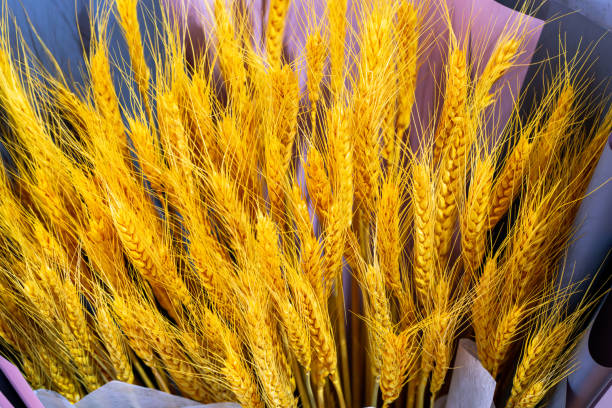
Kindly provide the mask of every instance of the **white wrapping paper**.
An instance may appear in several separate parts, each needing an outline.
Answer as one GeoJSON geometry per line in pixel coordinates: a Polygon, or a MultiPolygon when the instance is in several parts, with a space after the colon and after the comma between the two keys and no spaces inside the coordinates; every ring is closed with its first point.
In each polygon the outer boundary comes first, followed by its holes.
{"type": "Polygon", "coordinates": [[[496,381],[481,364],[477,356],[476,344],[472,340],[466,339],[460,339],[456,355],[450,386],[449,392],[444,405],[436,403],[436,408],[495,408],[493,401],[496,385],[496,381]]]}
{"type": "Polygon", "coordinates": [[[52,391],[44,390],[37,390],[36,394],[45,408],[107,408],[111,407],[132,408],[240,408],[239,404],[231,403],[199,404],[198,402],[159,391],[117,381],[113,381],[89,394],[75,404],[74,405],[69,402],[61,395],[52,391]]]}

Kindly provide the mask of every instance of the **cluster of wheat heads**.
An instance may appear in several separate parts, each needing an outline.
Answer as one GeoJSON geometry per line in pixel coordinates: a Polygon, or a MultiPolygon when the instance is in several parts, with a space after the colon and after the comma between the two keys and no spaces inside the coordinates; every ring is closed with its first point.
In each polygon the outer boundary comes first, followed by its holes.
{"type": "Polygon", "coordinates": [[[494,88],[522,50],[523,33],[517,28],[507,30],[475,81],[462,42],[450,37],[439,120],[424,129],[420,149],[407,147],[420,57],[437,35],[428,35],[428,12],[405,2],[380,2],[357,11],[358,27],[348,27],[346,0],[328,0],[325,26],[307,25],[304,59],[288,65],[282,55],[282,42],[289,0],[271,0],[265,52],[253,45],[248,23],[222,1],[214,1],[214,52],[186,64],[184,34],[168,17],[162,27],[165,53],[155,52],[155,73],[145,62],[141,32],[136,15],[137,0],[117,0],[111,11],[118,14],[129,47],[128,102],[121,103],[114,87],[104,17],[94,22],[97,35],[88,54],[89,82],[77,95],[63,81],[15,61],[4,30],[0,50],[0,98],[4,113],[3,141],[13,164],[0,168],[0,335],[3,353],[20,367],[34,388],[54,389],[73,401],[113,379],[145,385],[203,401],[236,401],[245,407],[355,407],[367,405],[426,406],[445,390],[458,337],[475,338],[482,364],[506,389],[498,390],[501,403],[511,407],[534,407],[568,371],[570,352],[587,307],[570,312],[565,308],[566,291],[555,290],[557,264],[570,236],[573,217],[611,126],[609,115],[585,132],[582,119],[596,111],[569,68],[552,82],[536,113],[526,120],[515,114],[493,145],[486,122],[498,95],[494,88]],[[347,34],[358,39],[360,54],[344,47],[347,34]],[[306,75],[305,84],[300,84],[298,66],[306,75]],[[351,293],[348,312],[344,293],[351,293]]]}

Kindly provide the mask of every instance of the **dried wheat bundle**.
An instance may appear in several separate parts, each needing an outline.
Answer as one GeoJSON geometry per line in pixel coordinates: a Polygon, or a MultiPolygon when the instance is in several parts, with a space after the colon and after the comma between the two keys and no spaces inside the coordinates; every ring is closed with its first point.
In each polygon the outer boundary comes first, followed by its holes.
{"type": "Polygon", "coordinates": [[[474,338],[481,363],[499,383],[497,406],[535,407],[571,369],[571,351],[592,301],[572,311],[566,308],[569,289],[557,288],[559,262],[570,239],[573,218],[612,123],[592,101],[586,104],[576,64],[570,63],[549,85],[543,101],[530,117],[521,117],[516,109],[506,126],[486,126],[500,95],[496,87],[521,54],[526,33],[521,25],[509,26],[497,41],[491,58],[479,67],[469,60],[465,42],[451,33],[446,42],[439,114],[418,130],[415,91],[423,58],[434,42],[429,7],[402,0],[354,3],[350,11],[345,0],[328,0],[324,25],[304,21],[305,49],[302,58],[288,64],[282,48],[290,0],[272,0],[262,44],[254,40],[249,19],[221,0],[212,2],[212,37],[197,58],[188,58],[184,27],[169,14],[160,27],[165,53],[153,48],[154,66],[145,61],[144,50],[154,45],[142,39],[136,12],[137,0],[119,0],[92,22],[94,36],[88,55],[89,80],[85,89],[73,90],[64,78],[37,71],[15,59],[5,29],[0,40],[0,100],[6,125],[2,140],[15,165],[0,167],[0,335],[3,353],[17,364],[33,386],[56,390],[73,401],[114,379],[180,394],[201,402],[236,401],[244,407],[291,407],[430,406],[447,389],[458,337],[474,338]],[[114,79],[105,30],[110,13],[117,14],[128,46],[130,69],[114,79]],[[128,98],[119,98],[113,80],[124,80],[128,98]],[[586,129],[583,117],[595,116],[596,126],[586,129]],[[355,38],[359,47],[349,48],[344,37],[355,38]],[[348,12],[359,21],[348,28],[348,12]],[[419,148],[409,146],[409,138],[419,140],[419,148]]]}

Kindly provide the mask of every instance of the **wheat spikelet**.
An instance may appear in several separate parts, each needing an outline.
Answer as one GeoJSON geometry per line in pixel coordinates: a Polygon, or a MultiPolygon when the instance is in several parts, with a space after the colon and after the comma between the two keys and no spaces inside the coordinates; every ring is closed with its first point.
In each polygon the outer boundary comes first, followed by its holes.
{"type": "Polygon", "coordinates": [[[572,333],[572,329],[576,323],[576,313],[565,320],[561,322],[560,310],[554,310],[550,317],[544,316],[542,321],[532,331],[523,349],[518,367],[514,375],[510,396],[507,406],[515,406],[528,389],[544,376],[553,371],[556,365],[563,365],[566,359],[561,354],[567,345],[567,341],[572,333]]]}
{"type": "Polygon", "coordinates": [[[304,240],[309,235],[313,234],[313,229],[307,204],[302,195],[302,187],[294,181],[291,185],[290,191],[288,191],[290,206],[290,210],[293,217],[300,240],[304,240]]]}
{"type": "Polygon", "coordinates": [[[192,146],[193,156],[192,161],[196,164],[204,168],[209,167],[214,163],[218,165],[221,159],[221,154],[216,138],[213,120],[213,107],[211,101],[212,87],[208,78],[207,79],[203,68],[198,67],[192,78],[192,82],[188,84],[189,105],[187,111],[187,121],[189,125],[185,126],[190,130],[193,147],[192,146]]]}
{"type": "Polygon", "coordinates": [[[534,185],[541,174],[545,174],[549,169],[549,164],[555,156],[559,146],[566,137],[566,130],[570,124],[574,110],[573,106],[575,95],[574,87],[567,79],[554,105],[554,108],[544,128],[536,137],[537,148],[534,148],[530,157],[529,170],[529,176],[530,184],[534,185]]]}
{"type": "Polygon", "coordinates": [[[380,162],[379,133],[381,108],[374,98],[373,92],[369,91],[356,98],[354,112],[352,116],[350,132],[354,135],[354,174],[355,198],[367,212],[374,212],[379,192],[379,185],[382,174],[380,162]]]}
{"type": "Polygon", "coordinates": [[[55,357],[49,354],[43,349],[38,353],[51,380],[62,396],[66,397],[70,402],[76,402],[82,398],[82,392],[79,386],[73,382],[69,373],[57,360],[55,357]]]}
{"type": "Polygon", "coordinates": [[[270,3],[268,17],[268,23],[266,33],[266,50],[267,50],[271,65],[280,65],[282,50],[283,37],[286,21],[287,12],[289,8],[290,0],[272,0],[270,3]]]}
{"type": "Polygon", "coordinates": [[[120,326],[128,340],[130,346],[138,356],[148,365],[153,365],[155,357],[153,350],[147,340],[150,334],[148,329],[148,325],[142,325],[141,320],[150,316],[150,312],[146,309],[136,302],[127,302],[127,300],[116,296],[113,301],[112,308],[118,319],[120,326]]]}
{"type": "Polygon", "coordinates": [[[290,162],[291,158],[292,148],[296,134],[298,118],[300,93],[300,88],[298,77],[290,65],[286,64],[278,70],[273,70],[270,75],[270,81],[272,85],[272,103],[276,110],[277,119],[275,126],[275,131],[281,141],[283,148],[281,162],[285,171],[290,162]]]}
{"type": "Polygon", "coordinates": [[[233,239],[233,244],[242,250],[246,250],[245,243],[250,241],[252,233],[247,213],[245,211],[243,206],[238,197],[233,184],[226,173],[216,172],[212,172],[208,177],[209,190],[212,196],[215,208],[222,217],[227,225],[227,229],[233,239]]]}
{"type": "Polygon", "coordinates": [[[491,87],[496,83],[513,67],[513,63],[518,55],[519,48],[521,44],[521,40],[511,37],[509,38],[503,38],[498,41],[491,56],[477,82],[473,94],[473,102],[472,111],[474,115],[478,115],[488,106],[493,102],[493,95],[490,94],[491,87]]]}
{"type": "Polygon", "coordinates": [[[479,267],[485,252],[487,226],[487,219],[491,188],[495,166],[491,157],[477,161],[475,171],[471,183],[469,195],[461,216],[461,238],[462,258],[467,268],[467,272],[473,276],[476,271],[479,267]]]}
{"type": "Polygon", "coordinates": [[[490,356],[484,356],[482,361],[487,363],[485,367],[495,379],[498,375],[499,371],[507,356],[510,346],[518,331],[522,320],[525,316],[525,305],[514,305],[501,319],[497,328],[490,336],[490,356]]]}
{"type": "Polygon", "coordinates": [[[419,382],[419,399],[423,398],[423,391],[430,372],[431,378],[430,388],[432,402],[444,383],[445,376],[449,367],[453,349],[453,344],[455,337],[455,332],[458,322],[458,315],[457,311],[451,308],[451,285],[449,281],[442,277],[436,286],[433,295],[433,308],[430,312],[429,317],[430,321],[423,331],[423,344],[421,358],[421,370],[419,382]]]}
{"type": "Polygon", "coordinates": [[[526,135],[521,137],[506,160],[503,169],[497,177],[491,195],[491,201],[489,205],[488,224],[488,228],[492,229],[505,214],[510,206],[514,198],[518,194],[523,178],[523,174],[533,146],[526,135]]]}
{"type": "Polygon", "coordinates": [[[0,337],[7,344],[15,349],[20,349],[20,338],[14,330],[10,320],[5,317],[10,315],[12,319],[20,320],[19,318],[20,312],[14,300],[14,295],[6,288],[0,284],[0,295],[4,302],[3,309],[6,308],[6,310],[2,310],[0,324],[0,337]]]}
{"type": "Polygon", "coordinates": [[[137,0],[117,0],[116,5],[119,16],[119,18],[128,47],[128,50],[135,80],[140,93],[144,100],[145,104],[148,104],[148,91],[150,76],[149,70],[144,57],[144,50],[141,39],[141,34],[137,12],[137,0]]]}
{"type": "MultiPolygon", "coordinates": [[[[219,167],[224,169],[227,176],[238,185],[238,195],[243,198],[246,194],[246,188],[253,184],[254,174],[254,158],[244,137],[239,130],[239,125],[236,118],[230,115],[224,115],[221,120],[217,123],[218,143],[220,151],[223,156],[219,167]]],[[[278,159],[281,147],[277,139],[274,134],[273,137],[266,137],[266,141],[274,143],[274,152],[278,159]]],[[[280,171],[273,172],[273,176],[280,177],[280,171]]],[[[268,178],[272,178],[267,174],[268,178]]],[[[273,184],[270,180],[269,184],[273,184]]]]}
{"type": "Polygon", "coordinates": [[[205,401],[210,399],[209,391],[203,385],[199,374],[195,369],[191,362],[187,361],[186,357],[182,352],[176,342],[161,324],[156,324],[154,331],[149,333],[154,339],[155,347],[166,369],[172,377],[180,390],[190,398],[199,401],[205,401]]]}
{"type": "Polygon", "coordinates": [[[488,336],[496,331],[497,323],[497,290],[498,268],[496,258],[488,258],[485,262],[481,276],[475,288],[476,295],[472,305],[472,324],[474,328],[477,347],[478,351],[478,355],[484,366],[492,366],[489,357],[492,355],[491,344],[488,340],[488,336]]]}
{"type": "Polygon", "coordinates": [[[454,333],[454,327],[456,317],[447,312],[443,312],[435,317],[435,322],[433,323],[436,328],[436,334],[437,338],[433,356],[434,356],[435,365],[432,371],[430,390],[432,397],[436,395],[442,387],[452,357],[452,344],[454,333]]]}
{"type": "Polygon", "coordinates": [[[96,310],[96,324],[98,333],[107,351],[113,368],[115,372],[115,378],[120,381],[131,383],[135,380],[132,370],[131,364],[126,354],[125,347],[122,340],[122,335],[115,324],[111,316],[107,307],[99,304],[96,310]]]}
{"type": "Polygon", "coordinates": [[[325,253],[324,254],[324,272],[325,296],[328,297],[331,292],[333,284],[343,277],[341,276],[342,268],[342,260],[345,244],[345,229],[343,223],[344,214],[339,204],[335,201],[330,208],[329,219],[324,242],[325,253]]]}
{"type": "Polygon", "coordinates": [[[294,276],[291,278],[290,282],[296,303],[296,308],[301,311],[303,317],[309,331],[312,349],[312,355],[315,359],[317,369],[314,372],[315,384],[322,384],[328,376],[333,377],[336,373],[337,360],[336,353],[336,349],[331,331],[331,323],[326,309],[325,304],[321,305],[318,300],[316,295],[308,283],[294,276]]]}
{"type": "Polygon", "coordinates": [[[402,294],[403,290],[402,282],[400,272],[401,240],[400,233],[400,196],[399,187],[393,182],[388,180],[382,185],[381,197],[378,204],[376,224],[376,248],[381,269],[385,279],[385,285],[395,293],[398,297],[402,294]]]}
{"type": "MultiPolygon", "coordinates": [[[[395,127],[393,122],[395,118],[396,108],[394,98],[390,93],[391,89],[389,85],[396,82],[396,73],[394,65],[389,63],[395,50],[393,41],[394,27],[390,8],[384,2],[365,12],[361,44],[361,58],[358,89],[360,94],[357,98],[358,103],[366,105],[356,112],[370,122],[366,124],[366,140],[372,139],[377,140],[378,136],[378,130],[380,126],[384,145],[382,152],[383,158],[389,163],[395,147],[395,127]],[[369,114],[363,115],[365,109],[370,109],[369,114]]],[[[369,169],[373,167],[365,167],[369,169]]]]}
{"type": "Polygon", "coordinates": [[[75,287],[70,282],[66,281],[63,285],[64,293],[63,299],[66,310],[66,319],[69,332],[63,332],[64,340],[75,363],[79,369],[80,374],[83,379],[85,387],[90,391],[92,391],[100,386],[93,363],[91,355],[96,345],[88,327],[87,322],[80,299],[75,287]]]}
{"type": "Polygon", "coordinates": [[[399,74],[398,107],[398,111],[396,123],[398,137],[401,137],[410,124],[411,116],[414,100],[414,93],[416,84],[417,70],[417,55],[419,43],[419,20],[417,11],[412,3],[402,2],[397,9],[397,14],[396,31],[398,39],[398,58],[397,62],[399,74]]]}
{"type": "MultiPolygon", "coordinates": [[[[14,152],[15,158],[22,157],[30,163],[24,169],[31,174],[31,181],[28,180],[29,187],[32,191],[35,204],[51,221],[62,228],[69,227],[76,214],[70,214],[69,210],[74,212],[77,208],[67,208],[68,201],[64,198],[74,193],[70,187],[70,173],[74,168],[54,142],[34,106],[28,98],[27,88],[19,82],[18,71],[9,57],[5,48],[0,51],[0,69],[3,75],[0,84],[0,96],[6,109],[7,117],[17,139],[36,160],[32,160],[26,156],[24,151],[14,152]]],[[[30,87],[38,85],[31,79],[30,87]]]]}
{"type": "Polygon", "coordinates": [[[268,405],[276,407],[286,407],[295,406],[296,402],[293,397],[293,390],[290,383],[288,374],[279,360],[282,357],[275,353],[276,350],[272,332],[274,328],[270,326],[266,313],[267,308],[262,299],[257,299],[255,295],[245,299],[246,304],[245,319],[249,336],[249,346],[253,359],[256,372],[261,382],[264,399],[268,405]]]}
{"type": "Polygon", "coordinates": [[[338,212],[335,214],[336,218],[330,217],[329,223],[339,223],[339,227],[343,230],[350,227],[352,221],[354,188],[353,177],[353,145],[348,128],[346,108],[339,103],[330,109],[327,122],[329,153],[330,160],[327,162],[332,186],[335,197],[333,204],[338,206],[338,212]]]}
{"type": "Polygon", "coordinates": [[[434,246],[434,194],[430,168],[428,162],[420,162],[413,163],[412,170],[412,200],[414,211],[414,237],[413,262],[414,282],[417,294],[421,304],[425,305],[429,304],[434,282],[434,260],[433,256],[434,246]]]}
{"type": "Polygon", "coordinates": [[[465,124],[466,106],[467,92],[466,88],[467,82],[467,73],[465,52],[459,48],[455,48],[450,53],[448,65],[446,69],[446,80],[444,102],[442,113],[438,125],[435,137],[433,163],[436,165],[441,158],[447,146],[453,145],[457,146],[457,142],[463,137],[461,126],[465,124]]]}
{"type": "Polygon", "coordinates": [[[367,265],[363,279],[365,287],[365,292],[368,293],[368,307],[367,305],[368,316],[371,321],[372,329],[371,341],[373,352],[372,351],[373,368],[375,375],[380,375],[381,366],[383,362],[384,338],[384,333],[392,329],[392,324],[390,306],[385,290],[383,274],[378,266],[367,265]]]}
{"type": "Polygon", "coordinates": [[[226,355],[222,369],[222,373],[228,383],[231,390],[233,391],[241,405],[246,408],[262,408],[265,406],[260,397],[259,390],[251,372],[242,360],[241,354],[232,347],[227,347],[226,351],[226,355]]]}
{"type": "Polygon", "coordinates": [[[286,169],[284,165],[283,155],[284,151],[284,146],[277,133],[271,133],[266,135],[265,144],[266,172],[266,180],[269,196],[271,213],[276,220],[281,219],[284,209],[284,197],[285,199],[284,189],[285,173],[286,169]]]}
{"type": "Polygon", "coordinates": [[[301,257],[301,267],[303,272],[316,294],[318,299],[324,299],[324,272],[325,274],[322,255],[322,248],[321,244],[313,234],[309,234],[306,238],[302,238],[301,257]]]}
{"type": "Polygon", "coordinates": [[[292,186],[291,195],[292,210],[297,228],[298,237],[300,241],[300,263],[302,272],[314,289],[319,299],[323,299],[324,295],[323,290],[323,280],[322,247],[314,233],[306,203],[302,197],[301,189],[295,182],[292,186]]]}
{"type": "Polygon", "coordinates": [[[108,127],[108,132],[112,133],[112,137],[118,140],[122,140],[124,136],[124,128],[121,116],[117,97],[111,76],[110,68],[110,64],[107,53],[107,45],[103,40],[99,39],[89,60],[90,67],[91,83],[93,90],[94,99],[97,110],[104,120],[104,125],[108,127]]]}
{"type": "Polygon", "coordinates": [[[247,73],[243,61],[242,52],[234,26],[230,18],[229,12],[226,8],[224,0],[214,0],[215,31],[217,38],[217,49],[220,67],[225,80],[228,83],[231,93],[234,97],[237,104],[243,102],[246,97],[246,89],[247,73]]]}
{"type": "Polygon", "coordinates": [[[452,242],[452,235],[457,213],[457,193],[460,189],[462,181],[461,175],[464,171],[467,152],[471,139],[467,132],[466,102],[467,94],[466,88],[467,76],[465,53],[459,49],[454,49],[451,54],[448,70],[444,109],[440,125],[440,130],[436,136],[434,155],[434,163],[437,158],[435,154],[443,154],[436,187],[435,236],[435,247],[438,258],[442,266],[446,261],[452,242]]]}
{"type": "Polygon", "coordinates": [[[308,372],[310,371],[311,357],[311,348],[308,330],[303,322],[299,312],[292,304],[288,303],[279,308],[284,326],[287,334],[287,339],[291,350],[302,367],[308,372]]]}
{"type": "Polygon", "coordinates": [[[40,287],[34,279],[26,279],[23,284],[23,292],[25,296],[34,306],[38,311],[40,316],[48,323],[54,323],[57,317],[57,314],[50,303],[49,297],[40,287]]]}
{"type": "Polygon", "coordinates": [[[80,344],[80,340],[72,333],[70,332],[68,327],[64,326],[62,328],[62,340],[68,349],[70,355],[78,371],[78,375],[81,377],[84,387],[90,392],[100,387],[100,383],[96,374],[96,369],[94,368],[92,359],[87,350],[80,344]]]}
{"type": "Polygon", "coordinates": [[[332,194],[330,181],[326,170],[323,158],[320,152],[313,146],[308,150],[308,158],[306,171],[308,191],[312,199],[318,215],[325,221],[328,217],[331,204],[332,194]]]}
{"type": "Polygon", "coordinates": [[[347,4],[347,0],[331,0],[327,2],[326,13],[328,19],[329,29],[329,43],[330,65],[331,88],[332,94],[336,97],[342,92],[344,85],[345,46],[347,4]]]}
{"type": "Polygon", "coordinates": [[[181,120],[177,97],[174,92],[157,90],[157,114],[161,141],[170,163],[180,169],[180,175],[178,177],[182,178],[189,188],[193,188],[194,183],[193,179],[190,151],[184,127],[181,120]]]}
{"type": "Polygon", "coordinates": [[[35,364],[27,358],[23,358],[22,366],[23,370],[23,374],[25,378],[33,389],[37,389],[45,387],[47,380],[43,376],[42,370],[40,366],[40,362],[35,364]]]}
{"type": "Polygon", "coordinates": [[[108,208],[100,203],[95,203],[93,199],[92,202],[87,204],[89,215],[88,224],[80,233],[80,240],[86,253],[95,266],[115,290],[120,290],[122,283],[122,279],[127,273],[122,261],[123,256],[117,235],[108,208]]]}
{"type": "Polygon", "coordinates": [[[532,408],[536,407],[539,402],[543,399],[547,391],[544,382],[538,381],[529,386],[523,394],[515,405],[509,405],[509,407],[522,408],[532,408]]]}
{"type": "Polygon", "coordinates": [[[165,179],[161,165],[161,158],[158,151],[155,138],[146,124],[141,121],[128,118],[129,134],[135,149],[135,154],[138,156],[143,174],[151,184],[152,187],[155,191],[160,192],[170,187],[165,179]]]}
{"type": "Polygon", "coordinates": [[[323,38],[320,33],[311,33],[308,37],[305,47],[307,68],[307,90],[311,105],[311,119],[312,135],[316,136],[317,118],[317,109],[321,94],[320,88],[324,73],[324,66],[327,56],[328,50],[323,38]]]}
{"type": "Polygon", "coordinates": [[[285,284],[281,269],[281,261],[278,246],[278,236],[275,225],[271,219],[262,214],[258,214],[256,227],[257,243],[256,251],[260,259],[263,276],[269,283],[272,290],[277,294],[281,295],[285,293],[285,284]]]}
{"type": "Polygon", "coordinates": [[[146,235],[142,233],[131,211],[124,211],[122,207],[115,210],[111,209],[118,235],[132,263],[140,272],[145,278],[154,282],[158,283],[162,281],[161,277],[157,276],[157,272],[153,259],[149,250],[151,238],[145,239],[146,235]]]}
{"type": "Polygon", "coordinates": [[[275,329],[272,332],[272,337],[275,347],[275,351],[279,359],[279,364],[290,385],[292,392],[295,392],[297,383],[294,375],[293,366],[290,362],[290,354],[291,350],[285,333],[280,329],[279,324],[273,325],[269,325],[275,329]]]}
{"type": "Polygon", "coordinates": [[[397,335],[390,330],[385,333],[383,343],[382,362],[380,380],[380,386],[384,403],[388,405],[397,399],[409,375],[409,368],[414,363],[415,355],[413,346],[414,336],[410,329],[406,329],[397,335]]]}
{"type": "Polygon", "coordinates": [[[535,206],[528,206],[521,217],[520,222],[512,238],[511,245],[512,251],[509,266],[510,278],[507,283],[515,290],[516,295],[519,299],[538,288],[542,271],[539,255],[548,247],[547,234],[555,214],[550,204],[554,194],[553,190],[535,206]]]}

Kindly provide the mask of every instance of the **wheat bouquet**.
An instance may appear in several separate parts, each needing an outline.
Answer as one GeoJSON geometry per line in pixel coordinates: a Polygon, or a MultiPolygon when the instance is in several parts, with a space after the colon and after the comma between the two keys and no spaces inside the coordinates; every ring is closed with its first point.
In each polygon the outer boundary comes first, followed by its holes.
{"type": "Polygon", "coordinates": [[[139,384],[204,402],[234,401],[245,407],[288,407],[431,406],[448,388],[458,338],[474,339],[480,363],[497,383],[495,404],[510,407],[535,407],[572,369],[571,354],[592,299],[570,309],[566,305],[573,288],[558,286],[560,259],[571,238],[573,219],[612,124],[598,102],[585,98],[579,64],[570,61],[548,86],[542,101],[528,118],[518,115],[519,95],[508,122],[490,126],[499,95],[499,83],[523,51],[526,32],[521,22],[508,26],[496,41],[491,58],[480,66],[470,63],[464,40],[451,31],[444,43],[445,63],[439,83],[440,97],[429,121],[419,121],[415,91],[427,49],[438,40],[431,17],[437,14],[448,27],[451,19],[441,4],[379,1],[352,4],[355,21],[348,23],[346,0],[328,0],[323,24],[304,19],[304,55],[290,64],[283,56],[282,42],[290,0],[271,0],[263,45],[253,39],[249,18],[223,1],[211,1],[212,31],[205,50],[193,54],[185,27],[171,15],[164,15],[158,28],[163,47],[142,39],[135,0],[118,0],[93,20],[86,87],[75,91],[64,77],[34,69],[27,63],[28,49],[13,49],[5,29],[0,40],[0,96],[6,124],[2,139],[13,164],[0,168],[0,336],[3,354],[20,367],[32,387],[52,389],[73,401],[113,380],[139,384]],[[111,14],[118,17],[129,49],[129,70],[121,72],[130,92],[119,99],[111,74],[106,25],[111,14]],[[154,64],[145,62],[144,49],[153,49],[154,64]],[[585,116],[596,118],[592,127],[582,126],[585,116]],[[347,35],[356,40],[351,48],[344,40],[347,35]]]}

